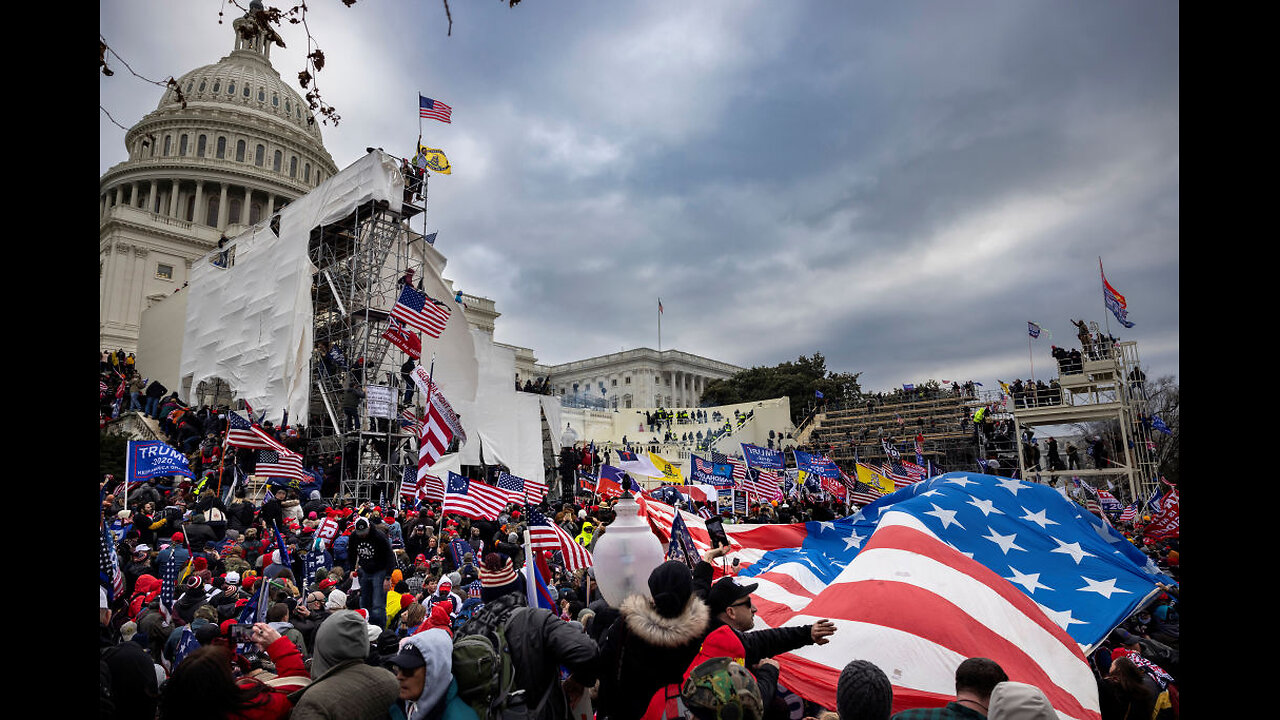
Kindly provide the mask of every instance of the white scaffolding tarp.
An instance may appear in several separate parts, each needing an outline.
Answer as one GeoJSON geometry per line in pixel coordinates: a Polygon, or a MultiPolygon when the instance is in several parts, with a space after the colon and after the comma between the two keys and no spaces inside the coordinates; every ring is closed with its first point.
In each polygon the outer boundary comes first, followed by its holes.
{"type": "Polygon", "coordinates": [[[375,150],[279,211],[278,235],[270,229],[270,217],[234,239],[235,264],[227,269],[216,267],[207,256],[192,266],[180,371],[180,377],[192,376],[191,387],[216,376],[228,382],[237,396],[274,420],[286,409],[291,418],[307,418],[313,337],[312,278],[315,269],[308,256],[309,234],[314,227],[336,221],[366,202],[381,200],[401,204],[404,183],[396,161],[375,150]]]}
{"type": "Polygon", "coordinates": [[[464,400],[454,403],[450,394],[445,394],[459,415],[468,440],[459,453],[463,465],[479,465],[482,446],[485,464],[501,464],[507,466],[512,474],[525,479],[540,482],[545,478],[542,451],[540,396],[515,391],[513,380],[515,376],[514,350],[495,344],[487,332],[473,328],[471,332],[478,366],[478,382],[474,400],[464,400]]]}

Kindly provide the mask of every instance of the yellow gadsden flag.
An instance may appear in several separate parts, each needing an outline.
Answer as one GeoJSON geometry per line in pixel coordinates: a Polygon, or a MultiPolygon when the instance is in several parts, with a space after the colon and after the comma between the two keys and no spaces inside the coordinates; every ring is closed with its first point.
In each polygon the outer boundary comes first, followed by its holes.
{"type": "Polygon", "coordinates": [[[451,165],[442,150],[430,148],[419,145],[417,154],[414,160],[414,164],[416,168],[429,170],[441,174],[451,174],[451,165]]]}
{"type": "Polygon", "coordinates": [[[649,456],[654,466],[663,473],[663,481],[679,484],[685,484],[685,481],[679,468],[655,453],[650,452],[649,456]]]}
{"type": "Polygon", "coordinates": [[[859,462],[856,467],[857,480],[861,482],[878,488],[885,493],[892,493],[895,489],[895,485],[893,481],[885,476],[879,471],[871,467],[859,462]]]}

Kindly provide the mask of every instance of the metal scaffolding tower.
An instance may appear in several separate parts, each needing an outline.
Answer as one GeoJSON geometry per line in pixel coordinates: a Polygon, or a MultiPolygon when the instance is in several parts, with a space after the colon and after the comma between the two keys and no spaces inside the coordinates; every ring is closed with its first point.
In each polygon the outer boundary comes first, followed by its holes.
{"type": "MultiPolygon", "coordinates": [[[[1096,344],[1083,355],[1081,365],[1061,369],[1051,392],[1034,392],[1014,401],[1013,415],[1017,437],[1022,438],[1024,428],[1065,425],[1092,422],[1106,422],[1110,428],[1112,453],[1108,466],[1059,470],[1046,469],[1044,457],[1038,469],[1026,456],[1026,443],[1018,442],[1019,460],[1023,478],[1038,475],[1045,481],[1076,476],[1095,485],[1110,479],[1120,480],[1128,495],[1122,502],[1149,495],[1158,485],[1158,466],[1153,450],[1154,444],[1144,378],[1141,373],[1136,341],[1096,344]]],[[[1096,322],[1091,324],[1094,337],[1100,336],[1096,322]]]]}
{"type": "Polygon", "coordinates": [[[411,244],[422,237],[408,229],[408,218],[422,210],[414,205],[382,202],[367,202],[342,219],[313,229],[307,252],[317,270],[313,278],[314,344],[310,383],[312,388],[308,430],[309,450],[320,455],[342,455],[339,493],[360,502],[394,500],[406,466],[417,469],[412,434],[403,430],[399,421],[404,395],[399,367],[408,357],[383,336],[400,289],[398,281],[410,267],[421,273],[422,261],[411,254],[411,244]]]}

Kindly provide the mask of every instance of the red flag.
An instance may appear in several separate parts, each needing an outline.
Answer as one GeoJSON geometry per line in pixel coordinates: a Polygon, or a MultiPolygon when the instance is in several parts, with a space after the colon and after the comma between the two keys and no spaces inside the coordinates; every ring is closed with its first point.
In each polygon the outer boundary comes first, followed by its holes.
{"type": "Polygon", "coordinates": [[[1143,532],[1144,537],[1151,540],[1159,540],[1179,537],[1179,498],[1177,488],[1171,490],[1162,500],[1160,510],[1143,532]]]}

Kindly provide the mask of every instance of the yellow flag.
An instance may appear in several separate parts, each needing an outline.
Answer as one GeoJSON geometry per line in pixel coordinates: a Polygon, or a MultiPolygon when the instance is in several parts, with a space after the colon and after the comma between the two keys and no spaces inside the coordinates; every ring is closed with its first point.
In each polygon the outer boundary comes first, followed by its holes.
{"type": "Polygon", "coordinates": [[[862,463],[858,463],[856,467],[857,479],[861,482],[880,489],[885,493],[890,493],[894,491],[895,487],[894,482],[875,469],[862,463]]]}
{"type": "Polygon", "coordinates": [[[414,157],[414,166],[420,169],[426,169],[441,174],[451,174],[451,165],[442,150],[430,148],[420,145],[418,145],[418,155],[414,157]]]}
{"type": "Polygon", "coordinates": [[[650,452],[649,455],[652,462],[656,468],[662,472],[664,481],[680,484],[686,484],[680,469],[655,453],[650,452]]]}

